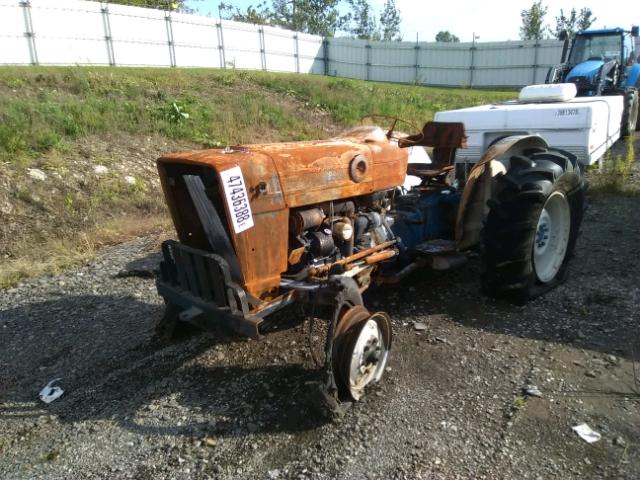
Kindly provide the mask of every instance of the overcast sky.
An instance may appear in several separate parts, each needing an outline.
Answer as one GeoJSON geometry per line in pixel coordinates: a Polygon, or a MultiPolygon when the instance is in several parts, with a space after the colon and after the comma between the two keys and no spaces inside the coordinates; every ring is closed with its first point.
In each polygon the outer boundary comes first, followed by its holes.
{"type": "MultiPolygon", "coordinates": [[[[437,33],[441,30],[447,30],[456,35],[463,41],[471,41],[474,31],[481,41],[518,40],[521,22],[520,11],[531,6],[534,0],[449,0],[422,1],[410,0],[396,0],[396,4],[401,12],[402,20],[401,30],[404,40],[414,41],[418,32],[420,41],[434,41],[437,33]]],[[[560,9],[564,9],[566,15],[574,6],[578,10],[583,7],[589,7],[597,19],[593,26],[597,28],[610,27],[622,27],[629,30],[632,24],[640,24],[640,0],[543,0],[543,4],[548,6],[546,21],[551,27],[555,27],[555,17],[560,15],[560,9]]],[[[217,17],[217,6],[221,0],[190,0],[189,5],[197,9],[202,13],[217,17]]],[[[231,3],[244,10],[250,4],[256,5],[260,0],[225,0],[226,3],[231,3]]],[[[369,0],[379,13],[385,0],[369,0]]]]}

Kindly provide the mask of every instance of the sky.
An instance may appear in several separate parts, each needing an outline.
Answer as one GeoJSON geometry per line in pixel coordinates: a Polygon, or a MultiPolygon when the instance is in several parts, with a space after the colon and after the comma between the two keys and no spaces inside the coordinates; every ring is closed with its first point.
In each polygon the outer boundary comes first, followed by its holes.
{"type": "MultiPolygon", "coordinates": [[[[520,12],[532,6],[533,0],[504,0],[498,1],[484,0],[421,1],[411,0],[396,0],[396,5],[401,12],[402,21],[401,32],[404,40],[415,41],[417,33],[420,41],[434,41],[437,33],[442,30],[448,30],[463,41],[471,41],[474,34],[479,37],[478,42],[493,41],[518,40],[521,21],[520,12]]],[[[583,7],[590,8],[597,19],[591,28],[620,27],[630,30],[631,24],[640,24],[640,0],[543,0],[543,5],[548,6],[546,21],[551,27],[555,28],[555,17],[560,15],[560,8],[568,15],[572,7],[579,11],[583,7]]],[[[221,0],[189,0],[188,4],[203,14],[217,17],[217,6],[221,0]]],[[[256,5],[260,0],[224,0],[244,10],[251,4],[256,5]]],[[[385,0],[369,0],[378,13],[381,10],[385,0]]]]}

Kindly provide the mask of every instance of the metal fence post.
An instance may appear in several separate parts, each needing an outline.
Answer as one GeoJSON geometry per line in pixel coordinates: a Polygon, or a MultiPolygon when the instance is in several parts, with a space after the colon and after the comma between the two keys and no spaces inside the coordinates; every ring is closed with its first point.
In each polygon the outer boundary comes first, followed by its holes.
{"type": "Polygon", "coordinates": [[[536,43],[534,45],[534,56],[533,67],[532,84],[536,84],[536,77],[538,65],[538,48],[540,45],[536,39],[536,43]]]}
{"type": "Polygon", "coordinates": [[[414,46],[415,52],[415,58],[414,56],[415,61],[414,65],[415,71],[415,78],[414,82],[415,84],[419,84],[419,69],[420,67],[419,62],[420,46],[418,42],[416,40],[416,45],[414,46]]]}
{"type": "Polygon", "coordinates": [[[469,70],[470,70],[470,87],[473,87],[474,83],[474,79],[475,59],[475,52],[476,48],[475,43],[475,39],[474,42],[470,50],[471,50],[471,58],[469,70]]]}
{"type": "Polygon", "coordinates": [[[170,59],[170,67],[176,67],[176,62],[175,47],[173,35],[172,23],[171,14],[167,11],[165,11],[165,18],[167,34],[168,43],[170,59]]]}
{"type": "Polygon", "coordinates": [[[222,21],[220,18],[217,24],[216,22],[216,28],[218,39],[218,44],[220,64],[220,68],[226,68],[226,61],[225,52],[224,39],[222,21]]]}
{"type": "Polygon", "coordinates": [[[322,42],[323,46],[323,53],[324,71],[324,75],[327,76],[329,75],[329,40],[325,37],[322,42]]]}
{"type": "Polygon", "coordinates": [[[104,37],[106,42],[108,61],[110,66],[115,66],[115,55],[113,46],[113,42],[110,24],[108,4],[101,3],[101,9],[103,22],[103,26],[105,35],[104,37]]]}
{"type": "Polygon", "coordinates": [[[365,45],[366,53],[366,80],[368,81],[370,80],[371,62],[371,50],[372,46],[368,43],[365,45]]]}
{"type": "Polygon", "coordinates": [[[260,46],[260,51],[261,69],[265,72],[267,68],[266,61],[266,48],[264,32],[264,28],[260,27],[258,29],[259,42],[260,46]]]}
{"type": "Polygon", "coordinates": [[[25,1],[20,1],[19,5],[22,7],[25,24],[25,36],[27,40],[28,44],[30,57],[30,61],[32,65],[37,65],[39,64],[36,46],[35,37],[35,33],[33,27],[31,15],[31,3],[27,0],[25,1]]]}
{"type": "Polygon", "coordinates": [[[300,73],[300,63],[299,50],[299,46],[298,33],[297,32],[293,35],[294,43],[294,56],[296,73],[300,73]]]}

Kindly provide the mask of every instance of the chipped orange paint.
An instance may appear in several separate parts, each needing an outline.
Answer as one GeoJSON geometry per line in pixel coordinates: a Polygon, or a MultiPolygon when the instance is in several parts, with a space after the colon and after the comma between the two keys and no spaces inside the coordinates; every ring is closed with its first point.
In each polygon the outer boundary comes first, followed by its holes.
{"type": "MultiPolygon", "coordinates": [[[[280,275],[287,270],[288,257],[289,217],[290,209],[349,198],[395,188],[403,183],[406,175],[408,150],[399,148],[396,141],[387,139],[378,127],[360,127],[332,140],[240,146],[225,151],[220,149],[169,154],[157,160],[165,196],[180,239],[184,238],[184,232],[180,232],[179,207],[172,201],[163,164],[178,163],[206,166],[220,173],[237,165],[241,168],[249,196],[255,226],[231,237],[239,261],[243,286],[252,295],[265,299],[275,296],[280,283],[280,275]],[[349,171],[350,163],[357,156],[364,157],[369,165],[363,179],[356,183],[351,177],[349,171]]],[[[233,226],[229,223],[229,231],[233,232],[233,226]]]]}

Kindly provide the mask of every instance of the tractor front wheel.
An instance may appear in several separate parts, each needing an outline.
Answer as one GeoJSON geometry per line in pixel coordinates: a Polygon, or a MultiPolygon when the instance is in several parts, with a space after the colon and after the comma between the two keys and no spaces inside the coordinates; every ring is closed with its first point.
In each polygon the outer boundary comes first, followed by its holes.
{"type": "Polygon", "coordinates": [[[497,178],[497,194],[489,203],[490,209],[482,234],[482,281],[484,292],[497,297],[506,297],[521,304],[555,287],[564,279],[567,263],[574,249],[582,219],[585,201],[586,185],[574,156],[566,152],[550,149],[535,149],[511,158],[511,166],[505,174],[497,178]]]}

